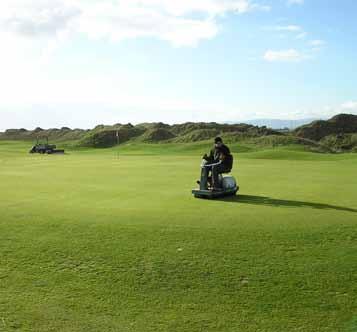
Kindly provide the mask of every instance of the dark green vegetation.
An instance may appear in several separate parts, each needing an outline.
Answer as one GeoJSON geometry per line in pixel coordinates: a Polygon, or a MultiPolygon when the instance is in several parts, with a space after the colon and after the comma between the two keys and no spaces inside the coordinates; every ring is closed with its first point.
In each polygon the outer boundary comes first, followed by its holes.
{"type": "Polygon", "coordinates": [[[319,154],[307,152],[299,145],[258,150],[245,145],[232,144],[237,166],[233,173],[240,181],[241,196],[217,201],[195,200],[189,194],[199,171],[200,156],[209,145],[205,141],[192,144],[149,144],[137,142],[123,145],[117,159],[117,149],[76,149],[63,156],[43,156],[26,154],[31,143],[0,141],[0,331],[71,331],[134,331],[277,332],[351,332],[357,329],[357,182],[356,172],[357,154],[319,154]]]}
{"type": "Polygon", "coordinates": [[[91,130],[72,129],[66,128],[45,130],[38,128],[33,131],[29,131],[25,129],[10,129],[0,135],[1,140],[11,140],[32,141],[39,137],[48,137],[50,141],[77,147],[109,148],[118,144],[117,132],[119,136],[119,144],[132,143],[188,143],[208,141],[218,135],[223,136],[228,143],[238,143],[254,148],[299,145],[310,151],[323,152],[344,152],[357,151],[357,116],[341,114],[328,121],[317,121],[290,132],[275,131],[266,127],[261,127],[245,124],[192,123],[172,125],[161,123],[145,123],[134,126],[130,124],[123,125],[119,124],[108,126],[101,125],[91,130]]]}
{"type": "Polygon", "coordinates": [[[300,137],[320,142],[320,144],[335,151],[339,152],[352,151],[357,152],[357,116],[348,114],[339,114],[327,121],[315,121],[308,125],[303,126],[295,130],[295,134],[300,137]]]}

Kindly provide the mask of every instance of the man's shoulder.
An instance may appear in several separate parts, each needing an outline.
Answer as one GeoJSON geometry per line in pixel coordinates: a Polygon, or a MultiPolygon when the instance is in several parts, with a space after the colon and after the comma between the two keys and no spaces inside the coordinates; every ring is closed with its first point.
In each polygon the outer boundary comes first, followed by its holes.
{"type": "Polygon", "coordinates": [[[230,150],[228,146],[224,144],[221,146],[221,148],[222,152],[228,154],[230,154],[230,150]]]}

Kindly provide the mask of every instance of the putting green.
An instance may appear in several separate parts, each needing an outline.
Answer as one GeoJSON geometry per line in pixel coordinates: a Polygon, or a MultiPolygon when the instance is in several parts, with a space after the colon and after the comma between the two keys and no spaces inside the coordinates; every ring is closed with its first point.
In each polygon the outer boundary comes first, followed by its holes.
{"type": "MultiPolygon", "coordinates": [[[[35,156],[27,154],[28,143],[0,142],[0,331],[199,331],[285,332],[300,331],[357,331],[357,154],[323,155],[285,148],[236,154],[236,166],[233,174],[238,178],[241,189],[239,197],[215,201],[193,199],[190,193],[199,172],[199,156],[206,145],[140,145],[123,147],[118,160],[116,149],[71,151],[65,156],[35,156]]],[[[240,151],[240,147],[233,147],[234,151],[240,151]]]]}

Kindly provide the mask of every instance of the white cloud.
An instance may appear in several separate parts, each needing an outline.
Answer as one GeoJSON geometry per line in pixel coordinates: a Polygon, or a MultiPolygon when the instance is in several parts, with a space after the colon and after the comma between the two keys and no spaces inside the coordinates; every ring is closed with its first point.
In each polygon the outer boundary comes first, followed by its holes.
{"type": "Polygon", "coordinates": [[[266,51],[263,57],[266,61],[271,62],[299,62],[307,58],[306,57],[306,56],[297,50],[295,49],[290,49],[286,50],[270,50],[266,51]]]}
{"type": "Polygon", "coordinates": [[[343,103],[341,106],[342,109],[344,110],[357,111],[357,101],[350,101],[343,103]]]}
{"type": "Polygon", "coordinates": [[[150,37],[170,42],[173,46],[193,46],[202,40],[215,37],[219,31],[219,18],[228,13],[241,14],[256,10],[269,10],[270,7],[261,5],[248,0],[182,0],[178,1],[168,0],[31,0],[2,0],[0,6],[0,31],[12,33],[19,36],[28,37],[43,37],[47,36],[51,38],[60,34],[69,34],[83,33],[91,38],[105,38],[116,42],[126,39],[150,37]]]}
{"type": "Polygon", "coordinates": [[[29,2],[24,0],[14,0],[8,1],[1,1],[0,8],[0,30],[7,32],[12,32],[18,35],[23,36],[33,37],[46,35],[50,36],[55,35],[59,32],[67,29],[72,21],[76,18],[80,16],[81,12],[79,8],[66,1],[53,0],[51,1],[38,0],[29,2]]]}
{"type": "Polygon", "coordinates": [[[290,5],[300,5],[304,4],[304,0],[287,0],[287,4],[290,5]]]}
{"type": "Polygon", "coordinates": [[[308,34],[305,30],[304,32],[304,28],[298,25],[292,24],[288,24],[290,25],[279,25],[267,27],[264,29],[277,32],[282,33],[280,32],[287,33],[296,34],[296,39],[299,40],[305,39],[308,34]]]}
{"type": "Polygon", "coordinates": [[[288,25],[284,26],[276,26],[271,29],[278,31],[293,32],[298,32],[302,31],[302,27],[301,27],[297,25],[288,25]]]}
{"type": "Polygon", "coordinates": [[[152,37],[167,41],[176,46],[193,46],[203,39],[209,39],[215,37],[219,30],[218,25],[214,18],[193,19],[175,15],[167,15],[158,10],[136,7],[122,8],[109,3],[102,3],[104,4],[93,5],[85,9],[78,26],[80,32],[87,34],[90,38],[95,39],[105,38],[110,40],[116,42],[126,39],[145,37],[152,37]]]}
{"type": "Polygon", "coordinates": [[[321,47],[325,45],[327,43],[323,40],[311,40],[309,44],[313,47],[321,47]]]}
{"type": "Polygon", "coordinates": [[[119,41],[125,39],[144,37],[152,37],[169,42],[175,46],[195,46],[200,40],[213,38],[218,34],[219,28],[218,18],[227,13],[233,13],[242,14],[247,12],[264,8],[248,0],[183,0],[179,1],[165,0],[123,0],[115,2],[98,1],[94,4],[89,5],[83,2],[81,6],[83,13],[80,23],[80,31],[85,33],[93,38],[107,38],[114,41],[119,41]],[[200,14],[202,18],[192,18],[192,14],[200,14]]]}
{"type": "MultiPolygon", "coordinates": [[[[3,126],[10,127],[12,119],[17,116],[11,113],[22,108],[23,112],[18,111],[18,125],[27,119],[28,124],[37,105],[42,109],[49,109],[55,105],[63,109],[70,109],[69,113],[74,112],[76,105],[102,105],[115,111],[122,106],[122,116],[128,110],[138,109],[138,119],[144,116],[142,110],[159,109],[157,120],[171,110],[177,112],[177,116],[183,112],[182,116],[177,121],[190,117],[194,110],[212,108],[212,118],[220,106],[194,104],[183,94],[179,96],[177,91],[172,92],[154,91],[149,93],[138,77],[133,78],[128,72],[120,72],[114,68],[112,73],[99,77],[95,69],[89,68],[84,73],[76,66],[66,68],[67,64],[60,56],[51,58],[51,54],[64,43],[79,36],[85,36],[90,39],[102,39],[117,42],[127,39],[144,38],[153,38],[167,42],[176,47],[194,46],[201,41],[213,38],[219,33],[221,20],[228,14],[239,15],[253,11],[270,9],[250,0],[182,0],[178,1],[168,0],[0,0],[0,37],[1,45],[0,68],[0,88],[1,94],[0,109],[3,126]],[[8,122],[5,126],[6,117],[8,122]]],[[[39,117],[34,117],[34,122],[38,121],[39,117]]]]}
{"type": "Polygon", "coordinates": [[[306,33],[305,31],[300,33],[296,36],[296,39],[305,39],[307,35],[307,31],[306,33]]]}

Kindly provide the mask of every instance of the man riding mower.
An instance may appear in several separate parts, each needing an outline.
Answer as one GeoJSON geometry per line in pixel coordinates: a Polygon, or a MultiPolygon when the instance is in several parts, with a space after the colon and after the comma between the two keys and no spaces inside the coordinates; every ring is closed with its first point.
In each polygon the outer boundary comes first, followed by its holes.
{"type": "Polygon", "coordinates": [[[205,154],[202,161],[201,168],[201,180],[196,182],[200,185],[199,190],[193,190],[192,192],[196,198],[215,198],[232,195],[235,195],[239,189],[233,176],[223,176],[223,175],[231,172],[233,164],[233,157],[230,152],[229,148],[225,145],[220,137],[216,137],[214,148],[211,150],[209,155],[205,154]]]}

